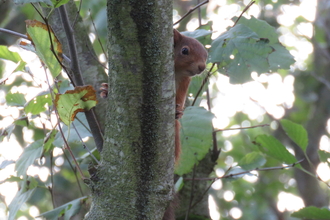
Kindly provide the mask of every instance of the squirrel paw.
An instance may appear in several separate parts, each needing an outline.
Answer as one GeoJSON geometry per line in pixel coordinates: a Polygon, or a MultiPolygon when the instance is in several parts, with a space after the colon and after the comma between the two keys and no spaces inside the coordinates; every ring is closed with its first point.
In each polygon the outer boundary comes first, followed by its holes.
{"type": "Polygon", "coordinates": [[[101,98],[107,98],[108,94],[108,83],[102,83],[100,89],[100,94],[101,98]]]}

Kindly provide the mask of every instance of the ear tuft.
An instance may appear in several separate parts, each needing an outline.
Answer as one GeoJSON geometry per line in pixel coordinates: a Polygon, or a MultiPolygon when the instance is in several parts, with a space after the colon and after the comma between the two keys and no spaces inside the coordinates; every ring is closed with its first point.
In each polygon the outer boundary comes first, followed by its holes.
{"type": "Polygon", "coordinates": [[[181,32],[179,32],[175,29],[173,29],[174,43],[174,47],[175,47],[177,43],[181,41],[182,35],[179,33],[181,32]]]}

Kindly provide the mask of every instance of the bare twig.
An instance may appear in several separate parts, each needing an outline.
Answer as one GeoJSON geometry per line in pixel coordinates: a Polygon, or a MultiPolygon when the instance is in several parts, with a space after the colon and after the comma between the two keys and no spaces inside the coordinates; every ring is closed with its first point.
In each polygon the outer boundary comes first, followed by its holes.
{"type": "Polygon", "coordinates": [[[13,35],[18,37],[23,38],[27,40],[29,40],[27,36],[23,34],[10,30],[2,28],[0,28],[0,32],[1,32],[13,35]]]}
{"type": "Polygon", "coordinates": [[[78,16],[79,16],[82,5],[83,0],[80,0],[79,5],[79,7],[77,11],[76,16],[73,22],[72,23],[72,29],[74,29],[74,27],[78,18],[78,16]]]}
{"type": "Polygon", "coordinates": [[[73,127],[75,130],[84,148],[85,149],[86,149],[97,164],[100,165],[100,163],[95,157],[93,154],[86,145],[82,139],[79,132],[76,127],[74,123],[72,122],[73,127]]]}
{"type": "Polygon", "coordinates": [[[188,220],[189,214],[192,207],[192,203],[194,196],[195,181],[194,181],[196,170],[196,165],[195,163],[193,170],[192,182],[191,186],[192,184],[191,188],[190,197],[188,209],[186,213],[185,220],[188,220]]]}
{"type": "Polygon", "coordinates": [[[278,170],[282,169],[291,168],[305,160],[306,159],[302,159],[292,164],[284,166],[274,167],[258,168],[250,170],[237,173],[225,175],[221,177],[211,178],[186,178],[183,180],[192,181],[196,180],[201,181],[212,181],[220,179],[231,178],[236,176],[245,175],[243,174],[248,174],[253,171],[263,171],[278,170]]]}
{"type": "Polygon", "coordinates": [[[251,1],[244,9],[240,15],[237,19],[233,26],[234,27],[238,22],[242,16],[255,2],[256,1],[251,1]]]}
{"type": "Polygon", "coordinates": [[[180,22],[186,17],[190,14],[195,10],[199,8],[203,5],[209,2],[209,0],[206,0],[202,2],[197,5],[193,8],[191,9],[183,16],[177,21],[173,24],[173,26],[179,23],[180,22]]]}
{"type": "Polygon", "coordinates": [[[90,11],[90,18],[94,29],[97,37],[97,39],[101,47],[102,51],[104,54],[106,58],[107,61],[108,59],[108,58],[106,54],[105,50],[102,44],[98,33],[91,13],[90,11]]]}
{"type": "Polygon", "coordinates": [[[246,127],[233,128],[223,129],[219,129],[214,131],[214,133],[223,131],[234,130],[239,130],[248,129],[261,127],[270,126],[269,124],[261,124],[263,125],[258,125],[246,127]]]}
{"type": "Polygon", "coordinates": [[[201,92],[204,86],[208,81],[209,77],[215,72],[212,72],[213,69],[216,64],[214,63],[213,63],[205,78],[203,79],[202,84],[199,89],[195,96],[195,98],[193,102],[192,101],[192,106],[194,105],[197,99],[197,98],[201,92]]]}
{"type": "MultiPolygon", "coordinates": [[[[61,135],[64,142],[65,147],[69,152],[69,153],[74,161],[75,164],[82,178],[83,179],[87,179],[83,174],[83,173],[79,166],[78,162],[77,162],[73,153],[70,148],[68,143],[65,137],[64,133],[60,124],[60,120],[58,112],[55,104],[55,100],[53,92],[50,92],[51,98],[52,98],[53,108],[55,112],[57,123],[57,125],[61,135]]],[[[48,85],[48,86],[51,91],[51,87],[49,79],[47,74],[46,73],[46,78],[48,85]]],[[[63,152],[65,151],[62,148],[63,152]]]]}
{"type": "MultiPolygon", "coordinates": [[[[84,83],[79,65],[78,54],[76,48],[76,44],[74,36],[74,32],[70,25],[70,24],[66,10],[65,5],[63,5],[58,8],[63,26],[66,33],[66,37],[67,37],[70,54],[71,62],[71,68],[74,78],[76,85],[80,86],[84,85],[84,83]]],[[[97,149],[101,152],[102,151],[103,143],[103,133],[100,125],[96,117],[95,112],[93,107],[91,110],[85,112],[86,117],[89,125],[91,129],[97,149]]]]}

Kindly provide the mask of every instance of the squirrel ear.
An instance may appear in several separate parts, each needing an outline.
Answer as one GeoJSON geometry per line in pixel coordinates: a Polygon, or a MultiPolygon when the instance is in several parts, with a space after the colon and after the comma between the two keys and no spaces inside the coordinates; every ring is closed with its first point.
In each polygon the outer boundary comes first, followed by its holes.
{"type": "Polygon", "coordinates": [[[179,32],[175,29],[173,29],[174,43],[174,48],[175,46],[179,41],[180,43],[180,41],[182,37],[183,36],[179,33],[181,32],[179,32]]]}

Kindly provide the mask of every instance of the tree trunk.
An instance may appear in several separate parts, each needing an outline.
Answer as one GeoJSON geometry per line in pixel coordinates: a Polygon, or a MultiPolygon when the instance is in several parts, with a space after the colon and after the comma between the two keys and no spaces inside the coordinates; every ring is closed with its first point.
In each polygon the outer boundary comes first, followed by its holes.
{"type": "Polygon", "coordinates": [[[108,0],[107,12],[108,16],[109,89],[107,115],[103,150],[101,154],[102,160],[96,171],[93,175],[89,183],[92,193],[92,204],[90,212],[86,215],[86,219],[161,219],[166,208],[173,195],[174,134],[174,84],[172,52],[173,48],[172,29],[172,1],[166,0],[108,0]]]}
{"type": "MultiPolygon", "coordinates": [[[[323,80],[319,84],[316,91],[318,98],[314,104],[314,108],[310,118],[306,125],[308,134],[309,142],[307,150],[307,154],[313,164],[314,167],[310,167],[306,160],[301,163],[302,166],[311,173],[316,173],[315,169],[320,162],[318,154],[320,140],[322,136],[326,134],[327,121],[330,115],[329,107],[330,103],[329,89],[325,82],[330,82],[330,76],[329,72],[330,66],[329,60],[330,54],[329,48],[322,47],[316,39],[313,40],[314,52],[314,69],[315,77],[323,80]]],[[[329,198],[320,185],[320,181],[313,177],[297,169],[296,168],[295,176],[300,194],[306,206],[312,206],[321,207],[328,206],[329,202],[329,198]]],[[[329,27],[330,17],[329,11],[330,7],[329,1],[325,0],[319,0],[316,14],[315,27],[319,31],[324,30],[324,40],[329,46],[330,42],[330,31],[329,27]]],[[[300,148],[295,147],[295,153],[297,158],[300,159],[304,157],[303,153],[300,148]]]]}

